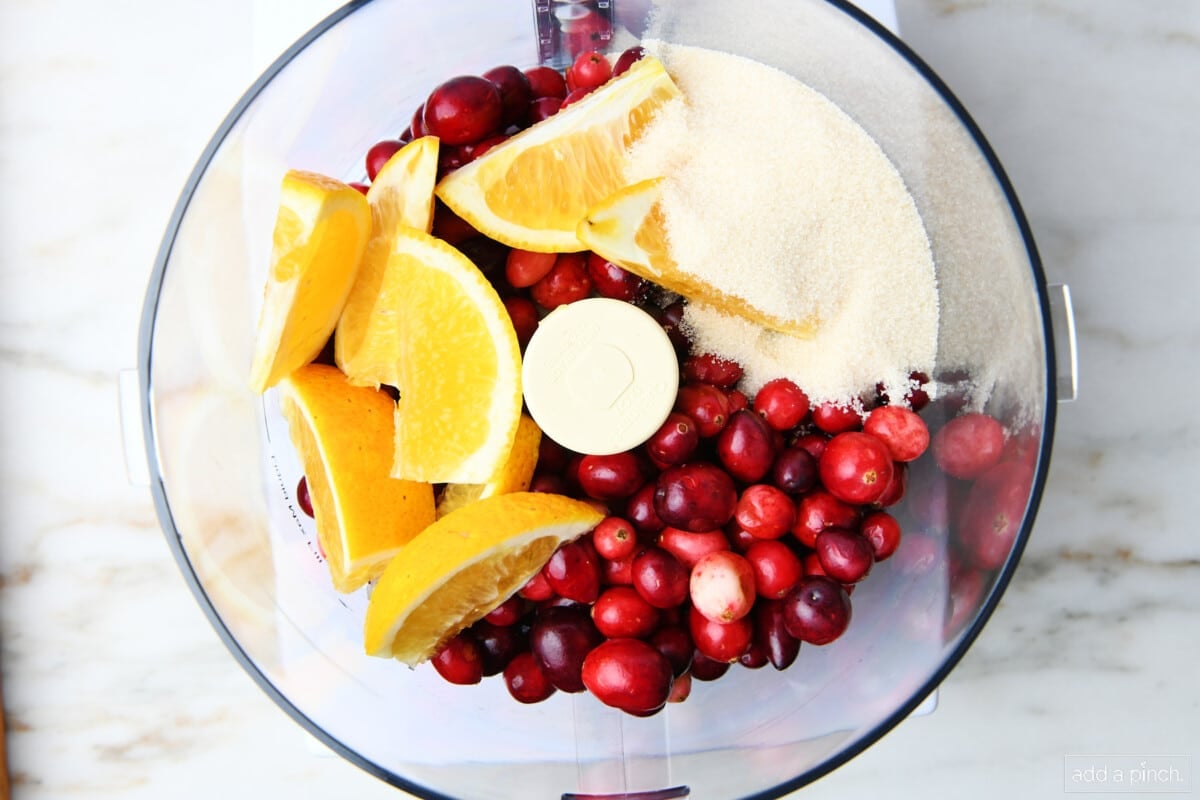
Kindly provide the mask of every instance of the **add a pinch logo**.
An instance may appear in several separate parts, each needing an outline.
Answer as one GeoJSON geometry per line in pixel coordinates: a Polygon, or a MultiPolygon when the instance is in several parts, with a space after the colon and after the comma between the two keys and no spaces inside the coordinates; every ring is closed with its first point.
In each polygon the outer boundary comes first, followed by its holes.
{"type": "Polygon", "coordinates": [[[1142,795],[1154,793],[1171,794],[1191,793],[1190,755],[1066,755],[1064,761],[1064,791],[1068,793],[1125,793],[1142,795]]]}

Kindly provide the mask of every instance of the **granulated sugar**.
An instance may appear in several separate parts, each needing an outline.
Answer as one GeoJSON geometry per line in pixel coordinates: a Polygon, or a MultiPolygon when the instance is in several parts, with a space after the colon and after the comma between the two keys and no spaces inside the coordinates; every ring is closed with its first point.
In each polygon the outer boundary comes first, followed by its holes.
{"type": "Polygon", "coordinates": [[[883,382],[891,390],[902,390],[912,370],[933,371],[938,335],[938,297],[932,257],[922,222],[901,177],[868,134],[824,96],[782,72],[744,58],[705,49],[652,42],[646,46],[661,59],[687,99],[664,108],[632,150],[629,181],[664,175],[662,208],[671,252],[680,267],[771,314],[792,319],[817,321],[816,333],[808,340],[775,332],[694,302],[683,318],[697,351],[713,351],[740,361],[746,373],[743,389],[751,393],[772,377],[790,376],[816,401],[846,402],[883,382]]]}

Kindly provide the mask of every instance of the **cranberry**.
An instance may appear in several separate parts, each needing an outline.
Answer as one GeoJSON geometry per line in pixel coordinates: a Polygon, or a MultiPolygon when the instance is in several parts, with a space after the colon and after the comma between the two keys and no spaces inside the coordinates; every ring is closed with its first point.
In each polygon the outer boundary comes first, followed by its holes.
{"type": "Polygon", "coordinates": [[[555,593],[561,597],[581,603],[590,603],[596,600],[600,590],[601,572],[599,557],[591,543],[586,537],[561,545],[553,554],[542,570],[555,593]]]}
{"type": "Polygon", "coordinates": [[[483,662],[479,646],[473,635],[464,630],[444,644],[431,660],[435,669],[442,678],[451,683],[461,685],[478,684],[483,678],[483,662]]]}
{"type": "Polygon", "coordinates": [[[475,160],[480,158],[493,148],[508,140],[508,135],[495,135],[484,140],[470,147],[470,160],[475,160]]]}
{"type": "Polygon", "coordinates": [[[639,46],[635,46],[623,51],[617,60],[613,67],[612,72],[613,77],[623,74],[636,62],[645,56],[645,51],[643,47],[639,46]]]}
{"type": "Polygon", "coordinates": [[[688,357],[682,365],[681,370],[686,381],[691,382],[709,384],[725,390],[731,389],[743,377],[743,368],[735,361],[721,357],[711,353],[703,353],[688,357]]]}
{"type": "Polygon", "coordinates": [[[296,488],[296,496],[297,502],[302,512],[311,518],[315,516],[311,500],[311,496],[309,491],[306,477],[302,476],[296,488]]]}
{"type": "Polygon", "coordinates": [[[632,585],[633,581],[632,572],[632,564],[637,553],[631,553],[616,559],[603,559],[601,565],[603,581],[605,585],[632,585]]]}
{"type": "Polygon", "coordinates": [[[977,477],[999,462],[1004,449],[1004,431],[999,422],[991,416],[980,413],[968,413],[952,419],[933,436],[932,451],[937,465],[947,474],[957,478],[968,479],[977,477]]]}
{"type": "Polygon", "coordinates": [[[753,611],[754,643],[764,650],[768,661],[777,670],[784,670],[794,662],[800,650],[800,641],[787,631],[785,619],[784,604],[781,600],[760,600],[753,611]]]}
{"type": "Polygon", "coordinates": [[[578,479],[581,489],[589,496],[600,500],[609,501],[629,497],[642,485],[644,479],[640,462],[634,453],[627,451],[608,455],[584,455],[578,467],[578,479]]]}
{"type": "Polygon", "coordinates": [[[801,641],[816,645],[823,645],[833,641],[842,635],[848,626],[851,618],[851,606],[849,596],[840,584],[826,576],[805,576],[790,594],[783,601],[784,619],[786,631],[801,641]]]}
{"type": "Polygon", "coordinates": [[[700,440],[699,432],[693,420],[685,414],[673,411],[656,432],[645,443],[646,452],[654,463],[662,469],[671,466],[683,463],[695,452],[700,440]]]}
{"type": "Polygon", "coordinates": [[[535,100],[530,104],[529,118],[532,125],[554,116],[561,109],[562,99],[551,97],[543,97],[535,100]]]}
{"type": "Polygon", "coordinates": [[[786,534],[794,525],[796,517],[796,506],[786,493],[775,487],[764,484],[756,484],[746,488],[742,493],[737,504],[734,518],[741,528],[757,538],[766,539],[776,539],[786,534]]]}
{"type": "Polygon", "coordinates": [[[578,88],[569,92],[567,96],[562,101],[560,105],[560,110],[564,109],[576,103],[594,91],[592,88],[578,88]]]}
{"type": "Polygon", "coordinates": [[[636,303],[643,299],[648,289],[648,284],[644,279],[607,260],[595,253],[589,253],[587,257],[587,270],[595,291],[602,296],[627,302],[636,303]]]}
{"type": "Polygon", "coordinates": [[[772,433],[761,416],[747,408],[734,413],[717,440],[717,452],[722,464],[734,478],[746,483],[753,483],[763,478],[771,468],[775,457],[775,446],[772,433]]]}
{"type": "Polygon", "coordinates": [[[744,409],[749,408],[749,403],[744,393],[735,389],[731,389],[728,393],[730,404],[731,413],[744,409]]]}
{"type": "Polygon", "coordinates": [[[369,188],[367,184],[359,182],[351,182],[347,185],[364,195],[368,194],[369,188]]]}
{"type": "Polygon", "coordinates": [[[765,666],[769,662],[765,648],[758,641],[756,636],[752,636],[751,644],[747,650],[740,656],[738,660],[741,665],[749,669],[759,669],[765,666]]]}
{"type": "Polygon", "coordinates": [[[815,547],[817,535],[828,528],[835,527],[854,529],[859,525],[859,513],[856,508],[838,499],[824,490],[818,489],[802,497],[797,504],[797,520],[791,531],[801,543],[810,548],[815,547]]]}
{"type": "Polygon", "coordinates": [[[532,652],[527,651],[515,655],[504,670],[504,679],[509,692],[518,702],[529,704],[543,701],[555,693],[555,688],[541,664],[532,652]]]}
{"type": "Polygon", "coordinates": [[[686,415],[695,422],[700,437],[706,438],[715,436],[721,432],[729,421],[730,413],[728,396],[717,387],[707,384],[686,384],[679,389],[675,404],[675,410],[686,415]]]}
{"type": "Polygon", "coordinates": [[[547,436],[540,436],[538,457],[536,464],[538,469],[560,472],[566,468],[574,453],[547,436]]]}
{"type": "Polygon", "coordinates": [[[480,141],[500,128],[503,115],[503,103],[500,91],[490,80],[476,76],[460,76],[451,79],[436,87],[425,102],[423,117],[424,126],[428,133],[438,137],[443,145],[461,145],[480,141]]]}
{"type": "Polygon", "coordinates": [[[882,511],[876,511],[866,516],[862,521],[860,528],[860,533],[871,546],[875,562],[886,560],[895,552],[899,545],[901,538],[901,527],[898,521],[889,513],[882,511]]]}
{"type": "Polygon", "coordinates": [[[589,653],[583,664],[582,679],[587,689],[603,703],[627,712],[638,714],[654,711],[664,706],[670,693],[674,676],[669,661],[655,647],[639,639],[627,638],[615,638],[601,644],[589,653]]]}
{"type": "Polygon", "coordinates": [[[429,132],[424,121],[424,115],[425,105],[423,102],[415,111],[411,119],[409,130],[410,134],[413,139],[419,138],[428,135],[429,132]]]}
{"type": "Polygon", "coordinates": [[[373,145],[368,151],[365,158],[366,171],[369,180],[374,181],[379,172],[390,158],[404,145],[400,141],[394,140],[383,140],[373,145]]]}
{"type": "Polygon", "coordinates": [[[503,65],[484,72],[482,77],[493,83],[500,93],[502,107],[501,126],[505,127],[522,122],[526,117],[532,97],[531,82],[525,73],[513,66],[503,65]]]}
{"type": "Polygon", "coordinates": [[[595,602],[591,612],[594,623],[602,635],[609,638],[646,638],[656,630],[660,622],[661,616],[660,610],[649,604],[632,586],[617,585],[606,589],[595,602]]]}
{"type": "Polygon", "coordinates": [[[777,454],[769,476],[774,486],[790,494],[802,494],[809,491],[818,483],[818,461],[804,448],[794,445],[777,454]]]}
{"type": "Polygon", "coordinates": [[[812,409],[812,420],[818,429],[831,434],[835,434],[860,429],[863,420],[857,409],[851,405],[841,405],[830,402],[825,402],[812,409]]]}
{"type": "Polygon", "coordinates": [[[560,100],[566,96],[567,90],[564,78],[558,71],[546,66],[539,66],[525,70],[525,74],[528,80],[532,97],[536,99],[549,97],[556,98],[560,100]]]}
{"type": "Polygon", "coordinates": [[[523,288],[531,286],[543,278],[554,267],[557,257],[556,253],[542,253],[513,248],[507,255],[505,267],[505,277],[509,284],[515,288],[523,288]]]}
{"type": "Polygon", "coordinates": [[[655,507],[655,499],[657,488],[656,481],[650,481],[644,485],[631,496],[626,504],[625,515],[640,533],[652,534],[662,530],[665,524],[659,516],[655,507]]]}
{"type": "Polygon", "coordinates": [[[539,570],[518,592],[519,596],[535,602],[540,602],[548,600],[556,595],[547,578],[543,570],[539,570]]]}
{"type": "Polygon", "coordinates": [[[778,378],[767,382],[762,386],[754,397],[753,409],[764,418],[770,427],[781,431],[790,429],[796,426],[808,415],[810,404],[807,394],[788,378],[778,378]]]}
{"type": "Polygon", "coordinates": [[[607,58],[601,53],[593,51],[580,55],[570,67],[570,76],[576,88],[597,88],[605,83],[612,77],[613,69],[607,58]]]}
{"type": "Polygon", "coordinates": [[[686,700],[690,696],[692,685],[692,676],[685,673],[674,677],[668,697],[667,703],[680,703],[686,700]]]}
{"type": "Polygon", "coordinates": [[[692,345],[681,325],[685,305],[685,301],[675,301],[657,313],[657,318],[678,353],[686,354],[692,345]]]}
{"type": "Polygon", "coordinates": [[[804,575],[808,575],[825,576],[826,574],[821,564],[818,556],[816,552],[809,552],[804,556],[803,565],[804,575]]]}
{"type": "Polygon", "coordinates": [[[710,658],[697,648],[693,656],[690,673],[694,679],[704,681],[713,681],[723,676],[729,670],[730,662],[710,658]]]}
{"type": "Polygon", "coordinates": [[[747,552],[751,546],[757,542],[762,541],[733,523],[727,527],[727,536],[729,540],[731,548],[736,552],[743,553],[747,552]]]}
{"type": "MultiPolygon", "coordinates": [[[[925,372],[913,371],[908,375],[908,385],[899,405],[905,405],[913,411],[917,413],[929,404],[930,398],[924,387],[930,383],[930,377],[925,372]]],[[[896,405],[880,383],[877,387],[877,394],[883,403],[896,405]]]]}
{"type": "Polygon", "coordinates": [[[543,307],[549,310],[587,297],[591,290],[591,282],[586,270],[584,256],[579,253],[563,253],[558,256],[552,269],[529,289],[533,300],[543,307]]]}
{"type": "Polygon", "coordinates": [[[721,550],[707,554],[692,568],[689,585],[689,591],[693,607],[710,620],[723,623],[730,623],[747,615],[756,599],[754,570],[749,561],[740,555],[728,550],[721,550]]]}
{"type": "Polygon", "coordinates": [[[764,540],[755,542],[745,553],[745,559],[750,563],[754,575],[756,596],[776,600],[784,597],[799,581],[804,574],[803,564],[798,556],[785,544],[776,540],[764,540]]]}
{"type": "Polygon", "coordinates": [[[501,626],[482,620],[473,625],[470,629],[478,644],[481,658],[483,676],[487,677],[501,673],[515,655],[525,649],[526,641],[524,633],[516,626],[501,626]]]}
{"type": "Polygon", "coordinates": [[[753,636],[753,626],[749,617],[744,616],[728,623],[712,621],[695,608],[690,607],[688,620],[690,633],[698,651],[712,659],[729,663],[735,662],[750,646],[753,636]]]}
{"type": "Polygon", "coordinates": [[[1026,465],[1019,462],[1002,462],[979,477],[972,487],[962,514],[959,534],[966,553],[972,563],[982,569],[996,569],[1003,565],[1011,552],[1020,528],[1028,502],[1033,473],[1026,465]]]}
{"type": "Polygon", "coordinates": [[[689,571],[681,562],[664,549],[652,546],[644,550],[635,557],[632,564],[633,586],[646,601],[656,608],[665,609],[680,605],[688,598],[689,584],[689,571]]]}
{"type": "Polygon", "coordinates": [[[457,245],[480,236],[480,233],[446,206],[439,200],[435,200],[435,209],[433,227],[433,235],[452,245],[457,245]]]}
{"type": "Polygon", "coordinates": [[[798,437],[793,441],[792,446],[800,448],[809,453],[815,460],[819,461],[824,452],[830,437],[822,433],[808,433],[798,437]]]}
{"type": "Polygon", "coordinates": [[[439,147],[438,160],[438,176],[442,177],[456,170],[470,161],[470,148],[466,146],[447,146],[439,147]]]}
{"type": "Polygon", "coordinates": [[[834,528],[822,532],[816,539],[816,552],[823,571],[828,576],[842,583],[855,583],[863,579],[869,572],[874,561],[873,550],[869,541],[862,534],[842,529],[834,528]]]}
{"type": "Polygon", "coordinates": [[[593,623],[586,607],[577,605],[541,608],[531,628],[529,638],[531,647],[553,685],[559,690],[570,693],[580,692],[585,688],[581,678],[582,665],[588,653],[604,640],[593,623]]]}
{"type": "Polygon", "coordinates": [[[535,493],[566,494],[570,493],[567,481],[561,474],[543,472],[537,471],[533,476],[528,490],[535,493]]]}
{"type": "Polygon", "coordinates": [[[599,555],[608,560],[616,560],[633,554],[637,546],[638,542],[635,530],[630,522],[622,518],[610,515],[600,522],[592,532],[592,543],[599,555]]]}
{"type": "Polygon", "coordinates": [[[504,299],[503,303],[512,323],[520,347],[525,348],[540,322],[536,306],[529,300],[523,297],[511,296],[504,299]]]}
{"type": "Polygon", "coordinates": [[[681,675],[687,671],[691,665],[694,652],[694,644],[687,629],[678,623],[661,627],[648,639],[668,660],[672,666],[673,673],[677,676],[681,675]]]}
{"type": "Polygon", "coordinates": [[[848,503],[867,504],[877,501],[885,492],[892,478],[893,462],[886,446],[878,439],[868,434],[857,432],[839,433],[831,439],[819,462],[819,472],[823,485],[834,496],[848,503]]]}
{"type": "Polygon", "coordinates": [[[665,524],[691,532],[707,531],[721,527],[733,517],[738,494],[730,476],[719,468],[705,462],[693,462],[669,468],[658,476],[654,498],[654,507],[658,516],[665,524]]]}
{"type": "Polygon", "coordinates": [[[519,596],[513,596],[506,600],[486,615],[484,619],[491,624],[499,626],[510,626],[516,624],[525,613],[525,604],[519,596]]]}
{"type": "Polygon", "coordinates": [[[927,426],[917,414],[906,408],[899,406],[882,406],[872,410],[868,415],[863,426],[863,431],[883,441],[890,453],[893,460],[900,462],[913,461],[925,451],[929,444],[930,436],[927,426]]]}
{"type": "Polygon", "coordinates": [[[903,462],[893,462],[893,469],[892,478],[887,488],[878,500],[871,505],[876,508],[886,508],[897,504],[904,496],[907,485],[908,464],[903,462]]]}
{"type": "Polygon", "coordinates": [[[723,531],[717,530],[702,532],[689,532],[666,526],[659,535],[658,545],[672,554],[690,570],[701,558],[713,552],[729,549],[729,543],[723,531]]]}

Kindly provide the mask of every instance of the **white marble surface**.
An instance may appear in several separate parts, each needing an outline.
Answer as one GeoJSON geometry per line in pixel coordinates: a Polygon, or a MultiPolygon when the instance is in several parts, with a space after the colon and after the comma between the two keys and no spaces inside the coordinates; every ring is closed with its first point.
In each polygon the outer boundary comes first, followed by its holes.
{"type": "MultiPolygon", "coordinates": [[[[258,690],[221,645],[186,588],[159,531],[147,491],[126,482],[117,412],[116,372],[133,365],[142,294],[164,226],[186,176],[216,125],[270,55],[335,4],[318,0],[87,3],[76,0],[8,0],[0,4],[0,527],[0,660],[14,795],[19,798],[398,797],[397,792],[338,758],[318,755],[303,733],[258,690]]],[[[1081,338],[1081,399],[1061,409],[1052,473],[1033,539],[999,611],[943,688],[937,713],[908,721],[859,758],[800,793],[811,798],[907,797],[1046,798],[1062,794],[1065,753],[1186,754],[1200,764],[1200,691],[1193,673],[1200,654],[1200,554],[1193,511],[1200,432],[1189,402],[1199,396],[1195,353],[1200,345],[1200,211],[1194,191],[1200,178],[1200,4],[1194,0],[900,0],[898,17],[906,38],[957,92],[991,140],[1024,202],[1051,279],[1071,283],[1081,338]]]]}

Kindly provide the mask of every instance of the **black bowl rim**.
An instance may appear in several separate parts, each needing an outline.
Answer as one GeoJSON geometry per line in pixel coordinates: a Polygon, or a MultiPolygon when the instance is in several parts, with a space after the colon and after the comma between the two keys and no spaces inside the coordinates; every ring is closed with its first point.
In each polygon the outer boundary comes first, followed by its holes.
{"type": "MultiPolygon", "coordinates": [[[[147,288],[139,332],[138,359],[139,384],[147,462],[152,468],[151,490],[159,520],[176,561],[197,602],[226,647],[257,685],[291,718],[333,751],[373,776],[423,800],[459,800],[409,780],[375,764],[332,736],[306,715],[261,672],[230,631],[205,592],[185,551],[166,494],[156,453],[150,377],[155,322],[165,271],[181,224],[195,190],[225,138],[264,88],[301,52],[333,26],[373,0],[352,0],[323,19],[282,53],[250,87],[223,120],[199,158],[182,191],[168,223],[147,288]]],[[[827,775],[874,744],[925,701],[963,657],[994,612],[1015,571],[1030,535],[1045,487],[1055,429],[1057,400],[1055,349],[1049,296],[1045,275],[1030,226],[1006,172],[977,124],[947,85],[907,44],[869,15],[846,0],[822,0],[863,25],[913,67],[953,111],[986,160],[1004,194],[1024,242],[1039,300],[1046,351],[1046,392],[1041,445],[1025,518],[1008,558],[978,614],[943,663],[909,699],[844,751],[789,780],[740,800],[775,800],[827,775]]]]}

